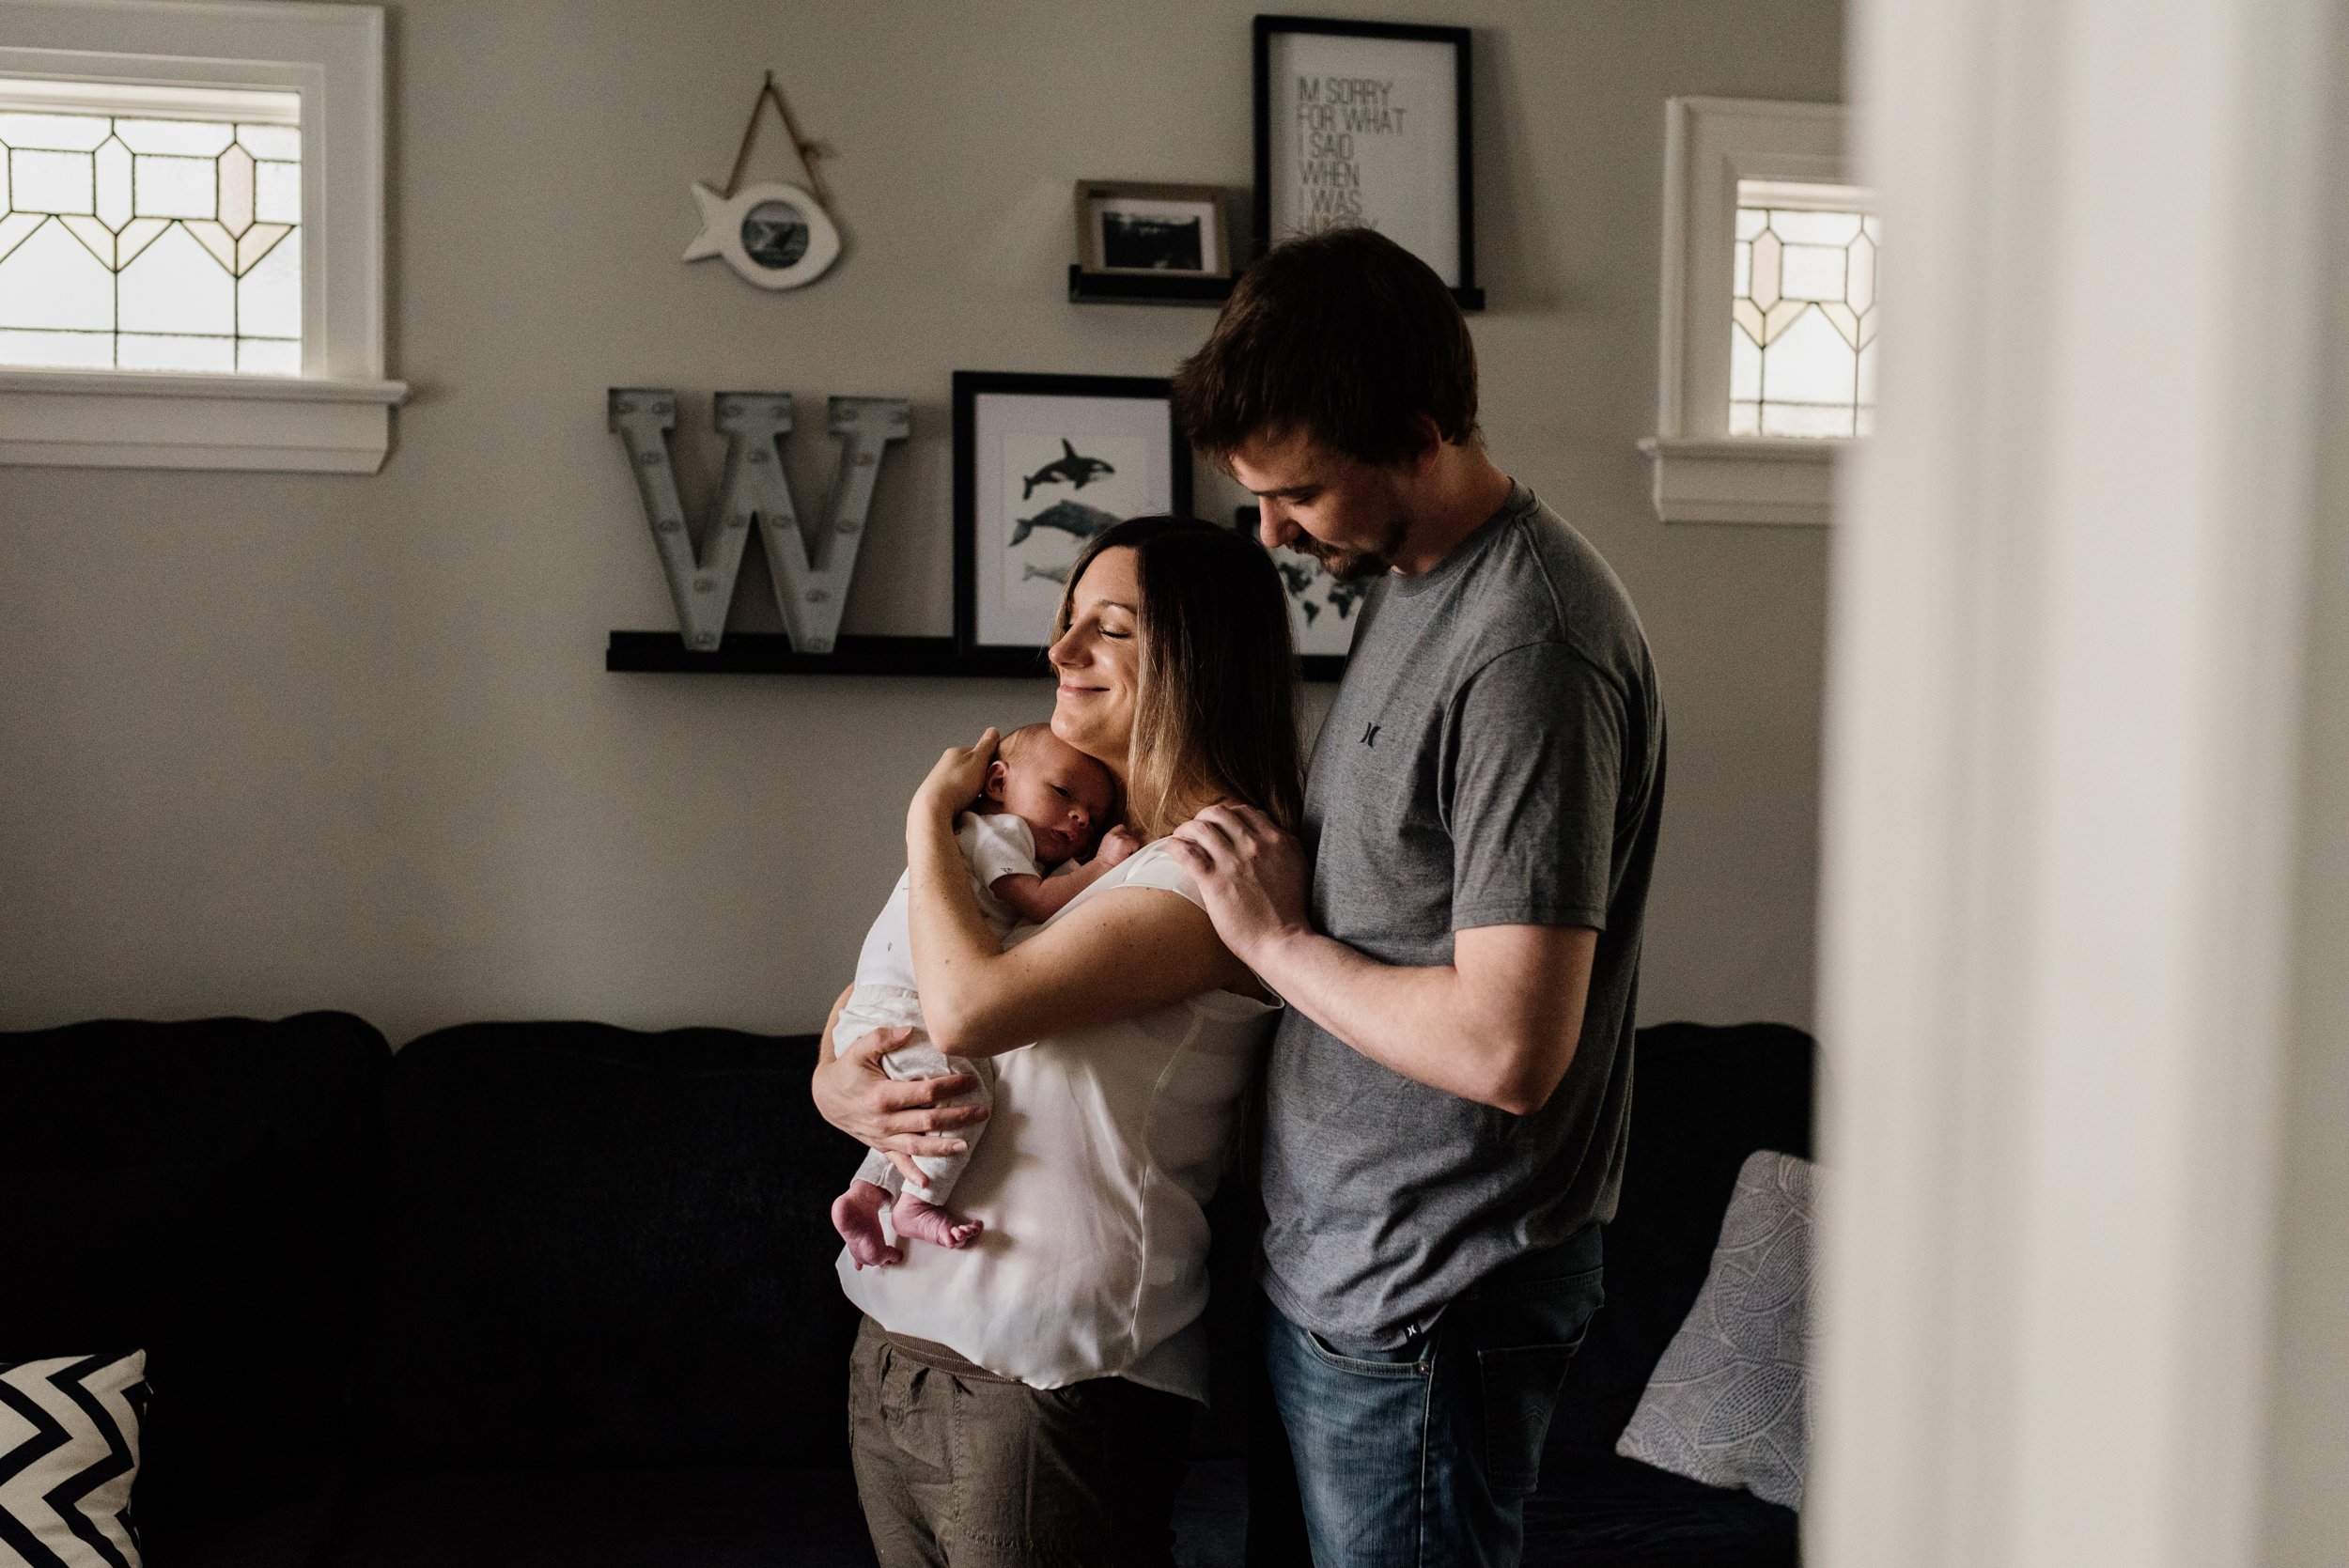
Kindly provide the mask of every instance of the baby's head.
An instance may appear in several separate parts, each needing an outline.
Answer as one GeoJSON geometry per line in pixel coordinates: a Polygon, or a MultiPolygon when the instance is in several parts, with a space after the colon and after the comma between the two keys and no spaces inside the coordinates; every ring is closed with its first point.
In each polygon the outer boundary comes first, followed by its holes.
{"type": "Polygon", "coordinates": [[[1114,806],[1115,782],[1106,766],[1061,740],[1046,723],[1033,723],[1003,735],[986,778],[978,809],[987,814],[1008,813],[1022,818],[1033,831],[1038,862],[1055,866],[1092,846],[1114,806]]]}

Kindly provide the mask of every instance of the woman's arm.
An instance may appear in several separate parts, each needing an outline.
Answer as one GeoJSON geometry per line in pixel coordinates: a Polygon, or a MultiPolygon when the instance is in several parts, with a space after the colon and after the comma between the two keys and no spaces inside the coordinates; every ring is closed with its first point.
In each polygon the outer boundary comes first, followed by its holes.
{"type": "Polygon", "coordinates": [[[966,1093],[974,1081],[962,1073],[902,1082],[889,1078],[880,1059],[907,1043],[911,1032],[902,1027],[872,1031],[851,1043],[847,1052],[835,1052],[831,1043],[851,991],[849,987],[834,1001],[821,1035],[810,1092],[820,1115],[830,1124],[889,1157],[909,1178],[922,1184],[927,1179],[910,1160],[913,1156],[941,1156],[967,1152],[968,1142],[948,1135],[952,1129],[986,1120],[988,1108],[974,1104],[941,1106],[939,1102],[966,1093]]]}
{"type": "Polygon", "coordinates": [[[926,961],[918,892],[913,943],[926,1018],[935,1044],[950,1055],[974,1057],[999,1054],[1050,1035],[1094,1027],[1147,1013],[1214,988],[1247,986],[1248,972],[1223,947],[1206,913],[1177,893],[1161,889],[1120,888],[1102,894],[1004,953],[960,946],[951,927],[926,961]]]}
{"type": "Polygon", "coordinates": [[[997,737],[990,728],[974,747],[949,749],[916,795],[908,818],[912,956],[926,1023],[938,1048],[951,1055],[986,1056],[1015,1048],[1044,1036],[1132,1017],[1210,989],[1250,986],[1248,972],[1221,943],[1205,912],[1179,894],[1154,889],[1114,889],[1004,952],[983,918],[952,828],[955,812],[976,794],[997,737]]]}

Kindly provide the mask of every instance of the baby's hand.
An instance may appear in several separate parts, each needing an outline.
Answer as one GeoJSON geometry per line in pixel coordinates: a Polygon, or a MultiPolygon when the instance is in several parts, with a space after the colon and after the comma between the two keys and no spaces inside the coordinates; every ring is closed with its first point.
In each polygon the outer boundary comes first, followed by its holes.
{"type": "Polygon", "coordinates": [[[1105,867],[1114,867],[1142,846],[1139,837],[1128,828],[1122,824],[1109,830],[1102,838],[1095,858],[1105,867]]]}

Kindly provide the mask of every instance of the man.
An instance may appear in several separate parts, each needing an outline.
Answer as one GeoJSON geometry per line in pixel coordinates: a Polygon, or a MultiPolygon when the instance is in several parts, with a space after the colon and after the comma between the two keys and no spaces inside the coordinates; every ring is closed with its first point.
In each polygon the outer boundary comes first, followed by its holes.
{"type": "Polygon", "coordinates": [[[1224,941],[1288,1002],[1269,1064],[1263,1172],[1267,1369],[1293,1456],[1312,1552],[1322,1568],[1517,1563],[1544,1436],[1569,1360],[1600,1298],[1598,1224],[1612,1215],[1623,1160],[1641,924],[1663,797],[1663,717],[1646,643],[1624,588],[1586,540],[1488,459],[1477,432],[1475,355],[1463,318],[1435,273],[1389,240],[1357,228],[1284,243],[1244,273],[1206,344],[1175,378],[1176,411],[1194,442],[1261,500],[1263,542],[1313,553],[1340,577],[1377,576],[1311,767],[1302,846],[1248,809],[1215,806],[1175,834],[1224,941]]]}

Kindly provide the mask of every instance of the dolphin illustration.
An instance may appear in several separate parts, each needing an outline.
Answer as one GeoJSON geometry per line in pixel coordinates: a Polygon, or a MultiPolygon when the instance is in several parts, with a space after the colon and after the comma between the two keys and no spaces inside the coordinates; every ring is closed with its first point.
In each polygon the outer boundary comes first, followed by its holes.
{"type": "Polygon", "coordinates": [[[1048,463],[1024,479],[1022,500],[1032,498],[1034,488],[1041,483],[1064,481],[1075,488],[1081,488],[1094,479],[1116,472],[1112,465],[1101,459],[1081,456],[1067,438],[1063,438],[1064,456],[1048,463]]]}
{"type": "Polygon", "coordinates": [[[1026,563],[1023,568],[1022,581],[1044,580],[1066,584],[1073,562],[1054,567],[1047,567],[1026,563]]]}
{"type": "Polygon", "coordinates": [[[1018,520],[1009,542],[1014,548],[1025,540],[1038,528],[1063,532],[1081,541],[1087,540],[1119,521],[1114,514],[1064,499],[1028,518],[1018,520]]]}

